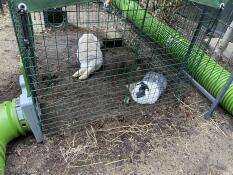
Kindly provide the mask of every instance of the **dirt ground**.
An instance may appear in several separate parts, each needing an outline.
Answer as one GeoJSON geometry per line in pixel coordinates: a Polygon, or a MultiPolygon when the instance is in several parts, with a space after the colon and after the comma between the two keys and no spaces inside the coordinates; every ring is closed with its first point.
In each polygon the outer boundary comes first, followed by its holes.
{"type": "Polygon", "coordinates": [[[0,92],[1,96],[0,97],[0,101],[11,99],[17,95],[19,91],[19,87],[16,82],[17,82],[19,73],[19,55],[15,37],[10,18],[10,15],[6,12],[4,16],[1,15],[0,18],[1,23],[0,24],[0,53],[1,57],[0,62],[0,68],[1,72],[0,81],[0,92]],[[11,88],[11,87],[15,87],[16,88],[11,88]]]}
{"type": "MultiPolygon", "coordinates": [[[[167,175],[172,174],[197,175],[201,174],[226,175],[233,175],[233,121],[232,117],[219,107],[212,120],[205,120],[203,116],[210,106],[210,103],[193,88],[184,98],[179,99],[179,103],[168,106],[162,106],[157,108],[148,115],[141,113],[133,117],[123,117],[101,121],[95,123],[82,128],[75,132],[65,132],[53,137],[46,137],[43,144],[36,144],[35,140],[31,134],[14,140],[9,144],[7,149],[6,174],[63,174],[130,174],[134,175],[139,174],[145,175],[162,174],[167,175]]],[[[4,16],[0,16],[0,53],[1,57],[0,62],[0,101],[12,98],[19,94],[18,82],[17,78],[19,73],[19,60],[14,36],[8,14],[4,16]]]]}

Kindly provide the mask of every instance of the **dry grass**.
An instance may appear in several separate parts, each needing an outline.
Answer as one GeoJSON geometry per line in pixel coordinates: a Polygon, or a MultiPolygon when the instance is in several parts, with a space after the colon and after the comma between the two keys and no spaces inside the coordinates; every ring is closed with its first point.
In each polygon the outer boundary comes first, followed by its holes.
{"type": "Polygon", "coordinates": [[[173,16],[181,6],[182,4],[182,0],[141,0],[140,3],[146,8],[148,2],[148,9],[152,14],[153,15],[159,18],[168,22],[172,19],[173,16]]]}
{"type": "Polygon", "coordinates": [[[128,153],[123,156],[115,154],[116,148],[124,144],[123,138],[127,139],[128,145],[130,147],[135,146],[135,142],[136,138],[145,138],[153,132],[154,123],[140,124],[135,123],[135,124],[123,126],[118,126],[105,129],[94,129],[91,125],[89,128],[85,127],[85,142],[82,144],[80,144],[80,137],[78,137],[78,133],[74,135],[73,140],[65,145],[60,146],[60,153],[63,158],[64,163],[66,164],[64,174],[69,174],[70,169],[79,168],[85,168],[92,167],[101,166],[105,168],[116,168],[126,162],[132,162],[135,158],[135,149],[132,148],[128,153]]]}
{"type": "MultiPolygon", "coordinates": [[[[115,119],[105,122],[104,126],[94,124],[82,130],[83,135],[79,132],[73,134],[73,138],[68,142],[59,146],[60,154],[64,164],[64,174],[72,174],[72,172],[78,169],[81,171],[87,171],[99,169],[104,169],[111,172],[111,173],[117,169],[125,170],[126,174],[132,171],[131,163],[135,164],[143,162],[145,158],[149,156],[151,151],[159,148],[158,152],[163,152],[163,146],[168,145],[175,140],[173,139],[182,141],[183,137],[189,136],[189,131],[192,126],[188,124],[182,125],[181,123],[185,122],[186,118],[183,116],[177,116],[173,109],[163,108],[158,109],[150,116],[143,116],[133,120],[121,121],[119,123],[119,119],[115,119]]],[[[180,102],[179,108],[193,115],[197,112],[194,106],[200,102],[189,104],[187,104],[179,98],[177,98],[180,102]]],[[[189,156],[190,155],[187,144],[185,150],[189,156]]],[[[203,114],[199,113],[198,112],[199,118],[202,118],[203,114]]]]}
{"type": "MultiPolygon", "coordinates": [[[[104,169],[112,173],[119,169],[127,174],[129,174],[133,172],[132,164],[142,163],[145,158],[149,156],[151,151],[160,153],[164,153],[169,146],[176,140],[184,144],[184,153],[188,156],[192,156],[191,144],[193,144],[191,140],[184,141],[184,137],[189,136],[187,128],[192,127],[186,123],[186,128],[181,126],[177,123],[171,121],[162,124],[162,128],[160,121],[162,116],[160,116],[153,121],[152,118],[142,118],[135,121],[131,124],[125,125],[116,124],[112,126],[101,128],[91,126],[85,128],[85,136],[81,138],[86,138],[84,142],[80,143],[80,138],[78,133],[74,135],[73,139],[65,145],[60,146],[60,153],[65,164],[64,174],[70,174],[78,169],[84,172],[93,168],[93,170],[100,169],[104,169]],[[120,148],[126,148],[128,152],[116,154],[116,150],[120,148]],[[138,153],[140,149],[144,149],[143,152],[138,153]],[[155,138],[157,141],[157,147],[156,145],[155,138]],[[152,137],[153,139],[153,145],[152,142],[152,137]]],[[[180,108],[190,115],[195,116],[195,120],[200,124],[201,131],[203,135],[209,135],[210,133],[209,128],[214,128],[216,132],[220,133],[225,137],[229,137],[212,118],[209,122],[204,119],[204,114],[207,113],[198,111],[196,107],[203,103],[203,100],[202,100],[188,104],[177,97],[180,103],[180,108]]],[[[175,166],[179,167],[181,163],[174,158],[175,166]]],[[[175,114],[168,110],[166,115],[170,115],[175,118],[175,114]]],[[[177,170],[177,175],[181,172],[177,170]]],[[[193,132],[195,132],[194,128],[193,132]]]]}

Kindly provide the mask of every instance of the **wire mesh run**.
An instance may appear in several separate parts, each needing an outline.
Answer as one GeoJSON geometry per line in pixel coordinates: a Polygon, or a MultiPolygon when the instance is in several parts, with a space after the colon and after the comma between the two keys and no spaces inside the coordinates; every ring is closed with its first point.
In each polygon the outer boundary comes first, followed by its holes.
{"type": "MultiPolygon", "coordinates": [[[[226,42],[227,46],[225,46],[223,50],[218,53],[216,53],[221,46],[224,38],[224,34],[228,31],[226,30],[232,30],[233,22],[233,12],[232,8],[233,6],[233,2],[229,2],[226,6],[226,10],[225,8],[221,13],[219,18],[217,21],[217,25],[216,30],[213,36],[208,44],[209,44],[209,47],[208,52],[211,57],[215,59],[216,63],[221,65],[227,70],[230,72],[233,72],[233,49],[232,51],[233,43],[233,39],[231,35],[228,39],[227,37],[228,42],[226,42]]],[[[211,13],[216,13],[215,11],[211,13]]],[[[218,81],[219,81],[219,79],[215,80],[218,81]]]]}
{"type": "MultiPolygon", "coordinates": [[[[127,10],[120,10],[110,5],[107,9],[103,7],[103,3],[94,1],[53,9],[46,9],[39,11],[28,13],[24,16],[16,12],[12,14],[22,59],[29,81],[31,92],[36,106],[40,106],[38,113],[41,117],[42,128],[45,134],[49,134],[58,133],[65,129],[71,129],[99,119],[117,116],[122,116],[133,117],[139,115],[144,115],[152,110],[156,110],[161,104],[166,105],[177,103],[177,99],[183,96],[189,90],[189,83],[187,78],[182,71],[185,66],[183,62],[178,62],[172,57],[173,53],[166,53],[166,47],[160,47],[143,32],[143,25],[139,28],[134,26],[131,21],[127,19],[127,10]],[[156,102],[152,104],[141,104],[132,99],[132,95],[134,91],[130,90],[129,86],[142,81],[146,74],[152,71],[158,73],[164,76],[167,83],[167,86],[156,102]],[[82,79],[71,77],[79,69],[79,73],[85,75],[82,79]],[[80,48],[80,40],[86,34],[91,34],[81,43],[85,49],[80,48]],[[96,39],[90,40],[92,35],[96,39]],[[85,67],[84,71],[79,68],[85,67]],[[93,66],[93,60],[96,62],[93,66]]],[[[176,1],[176,3],[162,3],[154,4],[148,0],[139,2],[140,6],[148,13],[153,15],[149,16],[144,15],[141,19],[136,19],[142,21],[148,18],[158,17],[162,22],[156,27],[160,28],[165,23],[169,25],[188,39],[192,39],[199,22],[200,16],[203,11],[191,3],[184,1],[176,1]]],[[[193,44],[204,49],[203,40],[206,38],[207,28],[203,27],[199,35],[193,44]]],[[[159,88],[160,81],[149,87],[141,87],[140,92],[143,91],[145,96],[147,89],[159,88]]],[[[205,23],[210,23],[212,19],[208,18],[205,23]]],[[[12,6],[12,11],[16,11],[16,7],[12,6]]],[[[153,94],[147,94],[149,99],[153,94]]]]}

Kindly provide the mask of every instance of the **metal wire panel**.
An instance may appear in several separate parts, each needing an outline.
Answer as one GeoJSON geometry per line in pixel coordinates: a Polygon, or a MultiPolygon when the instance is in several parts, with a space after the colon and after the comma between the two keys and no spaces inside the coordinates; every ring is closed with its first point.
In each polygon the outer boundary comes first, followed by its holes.
{"type": "MultiPolygon", "coordinates": [[[[22,32],[23,24],[28,28],[28,37],[29,45],[19,42],[19,46],[29,81],[31,91],[36,105],[40,106],[41,110],[41,119],[43,131],[47,134],[58,133],[65,129],[69,129],[103,118],[118,116],[127,116],[132,117],[137,115],[138,113],[145,114],[162,104],[168,105],[177,102],[177,97],[181,96],[187,92],[189,85],[185,76],[182,72],[183,63],[178,63],[171,57],[172,53],[165,53],[166,48],[161,48],[153,42],[144,34],[140,28],[135,28],[133,24],[127,20],[125,12],[112,7],[107,10],[103,8],[103,4],[98,2],[92,2],[63,7],[51,13],[51,9],[27,14],[27,19],[28,23],[24,24],[20,23],[20,15],[16,13],[12,13],[18,40],[26,39],[22,32]],[[103,64],[100,69],[94,72],[85,80],[80,80],[71,76],[78,70],[80,65],[76,54],[78,49],[78,42],[81,36],[86,33],[91,33],[95,35],[101,44],[101,51],[103,54],[103,64]],[[153,71],[162,74],[167,78],[168,86],[166,90],[155,104],[151,105],[142,105],[135,102],[131,99],[131,95],[126,85],[141,81],[148,71],[153,71]],[[55,20],[60,14],[63,19],[61,23],[55,20]]],[[[142,4],[148,12],[154,15],[158,15],[161,20],[166,22],[189,39],[193,38],[194,33],[200,17],[201,9],[193,10],[192,15],[186,13],[189,9],[194,8],[193,4],[185,2],[177,4],[162,5],[156,7],[156,12],[149,9],[148,0],[146,4],[142,4]],[[169,8],[174,10],[173,17],[164,16],[164,10],[169,11],[169,8]],[[159,15],[160,11],[163,15],[159,15]]],[[[206,33],[206,28],[202,28],[203,31],[194,44],[201,47],[206,33]]],[[[97,47],[92,50],[97,52],[97,47]]],[[[12,11],[16,8],[12,6],[12,11]]]]}
{"type": "Polygon", "coordinates": [[[216,64],[218,63],[220,64],[230,72],[233,72],[233,51],[232,49],[233,37],[229,38],[229,42],[227,47],[223,52],[221,55],[216,55],[215,51],[221,43],[223,41],[221,41],[224,35],[227,30],[228,29],[233,28],[230,26],[233,20],[233,12],[232,8],[233,6],[233,2],[229,2],[228,5],[221,14],[218,20],[217,21],[217,28],[213,37],[208,44],[210,46],[208,50],[209,55],[216,59],[216,64]]]}

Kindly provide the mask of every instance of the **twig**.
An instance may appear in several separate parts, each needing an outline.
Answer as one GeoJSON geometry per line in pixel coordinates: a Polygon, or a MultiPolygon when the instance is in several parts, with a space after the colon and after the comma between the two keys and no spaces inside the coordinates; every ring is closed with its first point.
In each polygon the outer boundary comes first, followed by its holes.
{"type": "Polygon", "coordinates": [[[118,138],[126,133],[126,131],[116,137],[113,139],[109,141],[112,142],[118,138]]]}
{"type": "Polygon", "coordinates": [[[67,163],[67,160],[63,152],[61,147],[60,146],[60,151],[62,156],[66,163],[67,163]]]}
{"type": "Polygon", "coordinates": [[[76,133],[73,138],[72,145],[74,148],[75,144],[76,133]]]}
{"type": "Polygon", "coordinates": [[[225,137],[227,137],[226,133],[219,127],[215,121],[211,119],[211,120],[216,127],[216,128],[220,130],[225,137]]]}
{"type": "Polygon", "coordinates": [[[155,125],[151,123],[150,123],[149,124],[143,125],[133,125],[123,126],[112,128],[111,128],[104,130],[95,130],[98,132],[108,132],[108,131],[120,129],[125,128],[133,128],[146,127],[155,125]]]}
{"type": "Polygon", "coordinates": [[[81,165],[78,166],[74,165],[68,167],[70,168],[78,168],[92,166],[102,164],[104,163],[102,162],[98,162],[89,164],[81,165]]]}
{"type": "Polygon", "coordinates": [[[98,145],[95,133],[94,128],[91,126],[92,131],[93,135],[94,136],[92,136],[95,142],[96,146],[98,145]]]}
{"type": "Polygon", "coordinates": [[[179,101],[186,107],[187,107],[192,111],[189,111],[193,114],[192,110],[193,111],[196,111],[188,105],[183,102],[183,101],[176,96],[174,95],[177,99],[179,101]]]}
{"type": "Polygon", "coordinates": [[[113,164],[124,161],[127,161],[127,159],[120,159],[122,160],[118,160],[111,162],[103,164],[105,165],[105,166],[113,164]]]}
{"type": "Polygon", "coordinates": [[[97,162],[89,164],[81,165],[76,166],[76,165],[69,166],[69,168],[79,168],[91,166],[98,165],[102,164],[106,166],[114,164],[119,162],[126,161],[128,160],[126,159],[120,159],[122,160],[118,160],[111,162],[107,163],[101,162],[97,162]]]}

